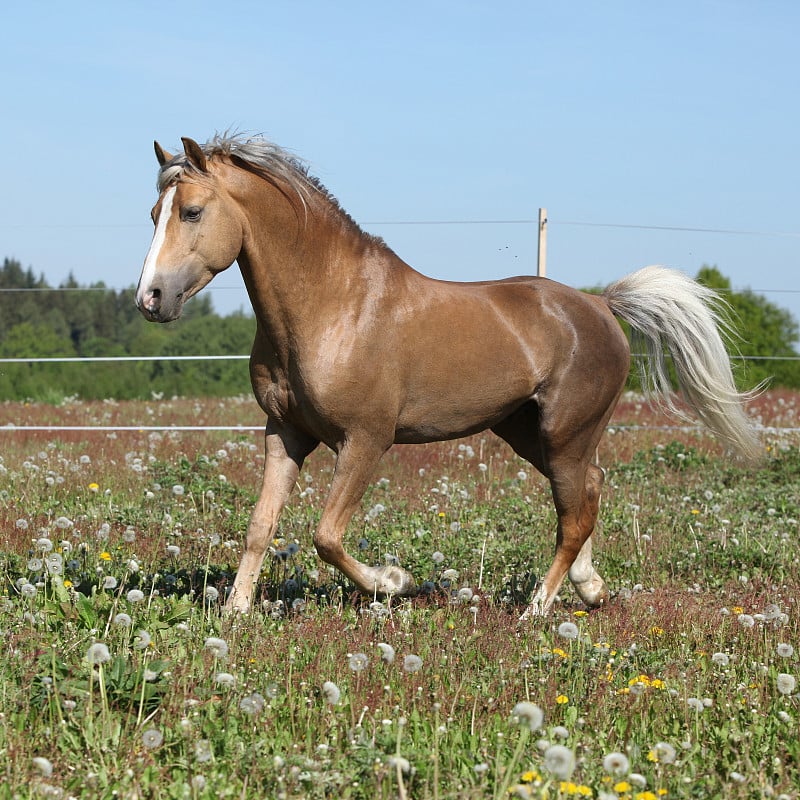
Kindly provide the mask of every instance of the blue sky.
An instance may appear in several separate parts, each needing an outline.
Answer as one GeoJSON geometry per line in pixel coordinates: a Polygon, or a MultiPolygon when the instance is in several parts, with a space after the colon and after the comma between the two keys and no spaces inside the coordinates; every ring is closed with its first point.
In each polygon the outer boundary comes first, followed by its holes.
{"type": "MultiPolygon", "coordinates": [[[[384,223],[461,220],[535,220],[540,205],[548,208],[548,276],[578,287],[601,285],[646,264],[663,263],[695,274],[703,263],[716,264],[737,288],[752,287],[800,318],[800,107],[798,103],[800,6],[794,2],[471,2],[341,2],[45,3],[33,1],[4,9],[0,60],[1,130],[0,257],[14,257],[57,284],[71,271],[81,283],[101,280],[116,288],[136,283],[152,233],[149,211],[155,199],[154,139],[174,150],[184,135],[202,141],[227,127],[263,134],[298,153],[362,227],[382,236],[411,266],[439,278],[473,280],[536,272],[535,224],[405,225],[384,223]],[[700,232],[667,228],[713,229],[738,233],[700,232]]],[[[212,283],[215,307],[224,312],[248,304],[235,266],[212,283]]]]}

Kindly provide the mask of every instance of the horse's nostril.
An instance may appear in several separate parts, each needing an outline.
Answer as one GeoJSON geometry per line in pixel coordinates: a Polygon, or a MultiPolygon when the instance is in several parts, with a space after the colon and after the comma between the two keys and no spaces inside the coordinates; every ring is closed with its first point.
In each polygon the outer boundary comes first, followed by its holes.
{"type": "Polygon", "coordinates": [[[161,290],[158,288],[153,288],[150,293],[153,300],[160,300],[161,296],[161,290]]]}

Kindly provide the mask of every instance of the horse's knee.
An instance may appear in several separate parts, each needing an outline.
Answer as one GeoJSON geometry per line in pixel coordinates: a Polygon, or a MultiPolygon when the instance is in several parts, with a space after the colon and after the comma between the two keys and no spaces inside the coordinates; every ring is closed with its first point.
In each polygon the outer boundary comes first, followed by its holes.
{"type": "Polygon", "coordinates": [[[313,542],[318,555],[325,562],[331,564],[336,564],[340,560],[340,556],[342,552],[342,547],[340,538],[334,534],[323,530],[318,530],[313,537],[313,542]]]}

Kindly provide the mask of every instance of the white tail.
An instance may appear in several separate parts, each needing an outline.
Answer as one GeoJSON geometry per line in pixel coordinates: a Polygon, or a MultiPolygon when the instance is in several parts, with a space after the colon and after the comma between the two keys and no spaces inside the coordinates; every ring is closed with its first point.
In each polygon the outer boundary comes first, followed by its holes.
{"type": "Polygon", "coordinates": [[[739,393],[735,386],[729,358],[720,331],[732,332],[726,313],[726,304],[716,293],[680,272],[662,267],[650,266],[631,274],[608,286],[603,295],[612,312],[632,327],[632,350],[639,355],[639,367],[644,390],[670,412],[680,414],[672,398],[672,389],[665,359],[665,348],[672,358],[682,394],[701,421],[726,444],[748,460],[755,461],[763,456],[763,449],[742,404],[753,393],[739,393]]]}

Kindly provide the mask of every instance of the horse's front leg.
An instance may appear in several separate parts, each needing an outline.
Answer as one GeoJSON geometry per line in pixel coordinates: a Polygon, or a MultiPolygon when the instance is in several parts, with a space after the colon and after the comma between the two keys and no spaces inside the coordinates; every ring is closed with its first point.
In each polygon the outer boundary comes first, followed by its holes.
{"type": "Polygon", "coordinates": [[[232,590],[226,604],[226,609],[245,613],[250,610],[254,590],[268,546],[275,536],[280,514],[296,482],[305,457],[317,446],[318,442],[292,429],[269,420],[265,433],[265,464],[261,492],[250,520],[245,547],[232,590]]]}
{"type": "Polygon", "coordinates": [[[343,538],[348,524],[357,508],[381,457],[386,449],[369,440],[359,441],[349,440],[339,452],[331,488],[314,541],[319,556],[341,572],[365,594],[385,596],[408,596],[416,593],[416,586],[413,578],[409,573],[397,566],[370,567],[360,562],[347,553],[343,546],[343,538]]]}

